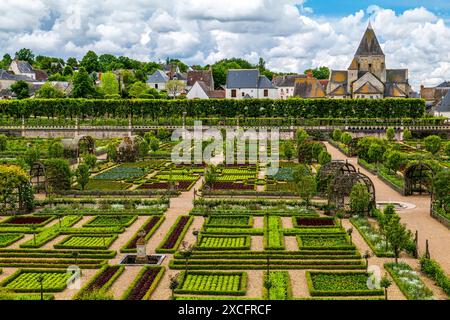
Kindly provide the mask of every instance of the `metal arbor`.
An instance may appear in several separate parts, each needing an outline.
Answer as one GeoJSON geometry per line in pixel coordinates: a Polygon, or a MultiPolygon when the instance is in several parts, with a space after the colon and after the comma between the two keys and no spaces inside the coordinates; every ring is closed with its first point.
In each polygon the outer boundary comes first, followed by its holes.
{"type": "Polygon", "coordinates": [[[352,173],[357,173],[356,168],[352,164],[347,161],[333,161],[326,164],[321,167],[317,175],[317,182],[318,192],[323,195],[326,195],[328,192],[328,188],[330,184],[338,175],[342,175],[352,173]]]}
{"type": "Polygon", "coordinates": [[[69,154],[74,157],[78,158],[80,155],[82,150],[84,153],[94,154],[95,150],[95,141],[93,137],[89,136],[78,136],[72,139],[64,139],[60,142],[63,144],[65,152],[69,154]]]}
{"type": "Polygon", "coordinates": [[[431,193],[432,183],[434,175],[434,171],[428,164],[420,163],[413,164],[407,167],[404,173],[404,196],[410,196],[418,192],[421,195],[425,193],[431,193]]]}
{"type": "Polygon", "coordinates": [[[330,189],[329,196],[328,194],[329,204],[333,205],[338,209],[344,210],[348,210],[350,201],[350,195],[354,186],[357,184],[361,184],[366,186],[367,190],[370,195],[370,202],[367,214],[370,213],[371,209],[376,206],[376,199],[375,188],[373,183],[369,177],[359,172],[351,172],[345,174],[337,175],[331,184],[330,189]]]}
{"type": "Polygon", "coordinates": [[[40,190],[44,190],[47,195],[48,193],[48,181],[44,164],[40,163],[41,162],[37,162],[32,165],[29,173],[30,177],[30,182],[34,189],[38,194],[40,190]]]}

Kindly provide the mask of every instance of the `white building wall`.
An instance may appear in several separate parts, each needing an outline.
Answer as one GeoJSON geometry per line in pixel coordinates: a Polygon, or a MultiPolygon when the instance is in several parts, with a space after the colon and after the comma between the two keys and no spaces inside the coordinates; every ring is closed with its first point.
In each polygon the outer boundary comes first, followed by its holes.
{"type": "Polygon", "coordinates": [[[278,93],[277,89],[262,89],[250,88],[228,89],[227,87],[226,92],[226,98],[229,99],[242,99],[247,95],[251,97],[251,98],[260,99],[266,98],[267,99],[277,99],[278,95],[278,93]],[[232,97],[232,91],[236,89],[236,97],[232,97]],[[268,90],[268,97],[264,97],[264,90],[268,90]]]}
{"type": "Polygon", "coordinates": [[[294,94],[295,87],[282,87],[277,89],[277,94],[278,92],[277,98],[280,99],[284,100],[290,98],[291,98],[295,95],[294,94]]]}
{"type": "Polygon", "coordinates": [[[187,94],[187,99],[209,99],[208,95],[206,94],[200,85],[199,85],[197,81],[192,88],[191,88],[187,94]]]}
{"type": "Polygon", "coordinates": [[[153,88],[159,91],[166,90],[166,83],[151,83],[147,82],[147,85],[151,88],[153,88]]]}

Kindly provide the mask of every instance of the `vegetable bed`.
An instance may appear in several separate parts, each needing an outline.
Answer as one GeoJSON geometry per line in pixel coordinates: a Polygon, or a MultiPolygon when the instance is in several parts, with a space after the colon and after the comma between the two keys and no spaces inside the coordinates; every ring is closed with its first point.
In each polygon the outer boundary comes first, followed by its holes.
{"type": "Polygon", "coordinates": [[[43,292],[58,292],[63,291],[66,287],[69,279],[73,275],[65,270],[54,270],[50,271],[46,270],[28,270],[20,269],[15,273],[1,283],[0,286],[5,288],[5,289],[20,293],[35,292],[40,292],[41,285],[38,280],[41,275],[43,278],[43,292]]]}
{"type": "Polygon", "coordinates": [[[94,236],[90,236],[84,235],[78,236],[74,235],[68,237],[58,244],[54,245],[54,248],[59,249],[106,249],[117,239],[117,235],[94,236]]]}
{"type": "Polygon", "coordinates": [[[198,248],[200,250],[241,250],[250,249],[250,236],[201,236],[199,241],[198,248]]]}
{"type": "Polygon", "coordinates": [[[165,271],[164,267],[155,267],[147,266],[142,269],[122,298],[124,300],[148,300],[153,291],[155,290],[165,271]]]}
{"type": "Polygon", "coordinates": [[[25,236],[22,234],[0,234],[0,248],[8,247],[10,245],[19,240],[23,238],[25,236]]]}
{"type": "Polygon", "coordinates": [[[132,224],[137,218],[137,216],[127,215],[123,215],[125,216],[97,216],[95,217],[84,225],[82,226],[85,227],[101,227],[122,226],[128,226],[132,224]]]}
{"type": "Polygon", "coordinates": [[[214,295],[246,295],[247,278],[247,274],[242,272],[224,273],[226,272],[189,272],[188,274],[184,274],[182,279],[178,287],[174,293],[183,294],[214,295]]]}

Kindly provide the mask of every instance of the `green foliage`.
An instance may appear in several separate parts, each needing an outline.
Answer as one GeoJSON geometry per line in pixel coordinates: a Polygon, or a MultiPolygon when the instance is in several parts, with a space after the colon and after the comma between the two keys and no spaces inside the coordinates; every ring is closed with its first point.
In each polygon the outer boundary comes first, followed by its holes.
{"type": "Polygon", "coordinates": [[[330,75],[330,70],[328,67],[322,66],[315,69],[311,69],[305,70],[304,74],[309,74],[307,73],[312,72],[314,78],[321,80],[328,80],[330,75]]]}
{"type": "Polygon", "coordinates": [[[107,146],[107,156],[108,160],[116,162],[117,160],[117,149],[116,145],[112,143],[107,146]]]}
{"type": "Polygon", "coordinates": [[[450,157],[450,142],[448,142],[445,144],[444,151],[446,156],[449,157],[450,157]]]}
{"type": "Polygon", "coordinates": [[[341,141],[342,131],[341,129],[335,129],[333,132],[332,136],[333,140],[337,141],[341,141]]]}
{"type": "Polygon", "coordinates": [[[390,170],[395,173],[399,170],[403,162],[403,157],[401,153],[397,151],[390,151],[385,153],[385,156],[384,154],[385,160],[384,165],[390,170]]]}
{"type": "Polygon", "coordinates": [[[289,140],[284,143],[283,148],[284,156],[289,160],[291,160],[294,154],[294,146],[291,140],[289,140]]]}
{"type": "Polygon", "coordinates": [[[351,142],[352,141],[352,137],[350,133],[346,132],[342,133],[340,141],[344,144],[348,146],[351,142]]]}
{"type": "Polygon", "coordinates": [[[171,80],[166,83],[166,89],[170,97],[174,98],[177,97],[183,93],[185,89],[185,82],[184,82],[180,80],[171,80]]]}
{"type": "MultiPolygon", "coordinates": [[[[22,116],[28,117],[33,116],[48,116],[59,115],[67,117],[83,116],[90,117],[103,117],[107,115],[117,117],[127,117],[131,112],[136,116],[149,118],[162,117],[180,117],[180,110],[185,110],[188,117],[203,117],[207,116],[234,117],[239,115],[250,117],[285,116],[295,118],[340,118],[344,117],[367,118],[400,118],[405,117],[414,118],[423,117],[425,107],[423,100],[415,99],[347,99],[343,100],[335,99],[299,99],[277,100],[255,99],[229,100],[225,99],[221,100],[200,100],[196,99],[188,100],[102,100],[66,99],[29,99],[21,101],[13,100],[0,100],[0,114],[18,118],[22,116]]],[[[92,96],[96,94],[91,80],[86,71],[82,81],[76,80],[79,84],[87,82],[88,90],[82,90],[85,86],[74,83],[75,95],[81,97],[92,96]]],[[[73,76],[79,78],[80,71],[73,76]]]]}
{"type": "Polygon", "coordinates": [[[446,171],[441,171],[436,174],[433,180],[433,190],[435,197],[437,201],[438,207],[443,208],[446,212],[450,212],[450,171],[444,170],[446,171]]]}
{"type": "Polygon", "coordinates": [[[0,165],[0,213],[4,213],[8,210],[15,212],[17,208],[29,211],[33,209],[33,197],[28,174],[20,167],[13,165],[0,165]]]}
{"type": "Polygon", "coordinates": [[[406,142],[407,141],[412,139],[412,134],[410,130],[406,128],[407,129],[404,129],[403,134],[403,138],[406,142]]]}
{"type": "Polygon", "coordinates": [[[50,192],[55,192],[63,190],[70,190],[70,182],[71,174],[69,165],[68,161],[58,158],[55,159],[48,159],[44,161],[44,165],[45,165],[48,182],[50,192]]]}
{"type": "Polygon", "coordinates": [[[401,224],[399,215],[393,215],[389,220],[385,228],[386,238],[392,247],[396,259],[396,263],[401,252],[407,249],[409,244],[412,237],[411,231],[408,230],[405,226],[401,224]]]}
{"type": "Polygon", "coordinates": [[[48,146],[48,157],[51,158],[63,158],[64,156],[64,147],[61,142],[54,142],[48,146]]]}
{"type": "Polygon", "coordinates": [[[97,95],[96,90],[94,86],[94,83],[88,72],[82,67],[73,75],[73,89],[71,94],[73,98],[93,98],[97,95]]]}
{"type": "Polygon", "coordinates": [[[8,139],[6,135],[2,134],[0,134],[0,152],[2,152],[6,151],[7,147],[7,145],[8,139]]]}
{"type": "Polygon", "coordinates": [[[371,196],[367,189],[367,187],[363,184],[359,183],[354,185],[350,194],[350,207],[353,213],[360,215],[363,215],[368,213],[370,209],[370,206],[371,196]]]}
{"type": "Polygon", "coordinates": [[[82,59],[80,63],[80,67],[85,69],[87,72],[89,74],[93,72],[97,72],[101,71],[101,69],[97,54],[96,53],[92,51],[88,51],[84,57],[82,59]]]}
{"type": "Polygon", "coordinates": [[[408,264],[404,263],[395,264],[393,263],[385,263],[384,268],[389,272],[396,283],[404,295],[410,300],[430,300],[433,298],[433,294],[431,290],[423,283],[419,276],[408,264]]]}
{"type": "Polygon", "coordinates": [[[432,279],[438,284],[450,298],[450,279],[445,272],[436,261],[422,257],[420,260],[421,270],[432,279]]]}
{"type": "Polygon", "coordinates": [[[101,83],[101,88],[100,86],[101,92],[105,95],[114,95],[119,94],[119,83],[117,79],[115,74],[111,72],[107,72],[102,74],[101,83]]]}
{"type": "Polygon", "coordinates": [[[438,153],[440,151],[442,143],[442,139],[438,136],[434,135],[431,135],[424,139],[425,147],[427,151],[433,154],[433,155],[438,153]]]}
{"type": "Polygon", "coordinates": [[[89,180],[90,173],[88,164],[82,163],[80,164],[79,164],[77,169],[76,170],[75,175],[77,179],[78,184],[81,186],[82,190],[84,190],[86,185],[88,184],[89,180]]]}
{"type": "Polygon", "coordinates": [[[16,98],[20,100],[23,99],[29,98],[30,96],[30,89],[28,83],[22,80],[19,80],[11,85],[10,87],[11,91],[15,94],[16,98]]]}
{"type": "Polygon", "coordinates": [[[391,127],[386,130],[386,136],[389,141],[393,141],[395,138],[395,132],[394,128],[391,128],[391,127]]]}
{"type": "Polygon", "coordinates": [[[295,137],[297,145],[299,145],[305,142],[309,137],[308,133],[303,129],[297,129],[296,134],[295,132],[295,137]]]}
{"type": "Polygon", "coordinates": [[[238,272],[229,273],[223,272],[190,272],[186,274],[183,274],[183,278],[175,292],[181,294],[191,294],[214,295],[245,295],[246,291],[247,279],[246,273],[238,272]]]}
{"type": "Polygon", "coordinates": [[[36,98],[47,99],[51,99],[64,98],[65,96],[64,92],[61,90],[53,86],[50,82],[46,82],[40,89],[36,91],[35,96],[36,98]]]}
{"type": "Polygon", "coordinates": [[[129,95],[134,98],[138,98],[142,96],[148,88],[148,87],[145,83],[138,81],[131,85],[128,90],[129,95]]]}
{"type": "Polygon", "coordinates": [[[297,186],[297,190],[301,198],[305,200],[308,206],[310,202],[310,199],[314,197],[316,195],[317,191],[317,183],[315,178],[311,175],[305,175],[296,181],[297,186]]]}
{"type": "Polygon", "coordinates": [[[34,147],[27,149],[23,156],[24,160],[29,167],[31,167],[34,163],[38,162],[41,156],[40,149],[39,151],[38,147],[34,147]]]}
{"type": "Polygon", "coordinates": [[[83,163],[85,163],[88,167],[91,170],[95,168],[97,163],[97,157],[95,155],[91,154],[85,154],[83,157],[83,163]]]}
{"type": "Polygon", "coordinates": [[[21,61],[26,61],[33,65],[34,61],[35,56],[31,49],[23,48],[21,49],[15,53],[15,58],[21,61]]]}
{"type": "Polygon", "coordinates": [[[149,143],[150,149],[154,152],[155,152],[159,149],[160,141],[155,137],[151,137],[149,143]]]}
{"type": "Polygon", "coordinates": [[[332,160],[332,156],[327,151],[323,151],[319,154],[318,161],[320,165],[324,165],[330,163],[332,160]]]}

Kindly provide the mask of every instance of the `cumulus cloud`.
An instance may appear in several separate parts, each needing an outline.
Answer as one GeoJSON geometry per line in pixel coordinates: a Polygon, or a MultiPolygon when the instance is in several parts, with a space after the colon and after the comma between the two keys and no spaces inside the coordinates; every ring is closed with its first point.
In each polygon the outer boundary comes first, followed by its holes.
{"type": "Polygon", "coordinates": [[[316,17],[303,0],[135,0],[131,1],[113,0],[92,1],[88,0],[3,0],[2,4],[7,10],[0,11],[0,53],[13,53],[23,47],[31,48],[37,53],[65,57],[75,56],[81,58],[87,50],[128,56],[145,61],[163,60],[167,57],[180,58],[191,64],[209,64],[221,59],[235,56],[245,58],[255,63],[262,56],[270,69],[282,72],[300,72],[308,68],[323,65],[338,69],[347,68],[370,18],[387,57],[387,68],[410,68],[410,82],[418,89],[420,84],[433,85],[450,78],[450,27],[440,18],[424,7],[398,12],[378,6],[372,6],[341,18],[316,17]]]}

